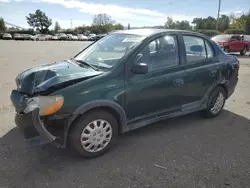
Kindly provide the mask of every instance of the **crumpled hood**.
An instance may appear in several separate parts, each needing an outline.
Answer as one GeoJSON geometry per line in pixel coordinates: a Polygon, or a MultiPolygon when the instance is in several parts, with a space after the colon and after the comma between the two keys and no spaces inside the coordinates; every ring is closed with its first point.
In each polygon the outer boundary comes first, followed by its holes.
{"type": "Polygon", "coordinates": [[[16,81],[17,86],[19,91],[31,95],[35,93],[46,91],[48,89],[53,87],[60,86],[61,86],[61,89],[64,83],[66,85],[64,86],[75,84],[73,83],[78,82],[97,75],[102,74],[102,72],[93,70],[91,67],[84,66],[82,67],[75,63],[70,61],[66,61],[62,62],[58,62],[50,64],[37,66],[26,70],[22,72],[17,76],[16,81]]]}

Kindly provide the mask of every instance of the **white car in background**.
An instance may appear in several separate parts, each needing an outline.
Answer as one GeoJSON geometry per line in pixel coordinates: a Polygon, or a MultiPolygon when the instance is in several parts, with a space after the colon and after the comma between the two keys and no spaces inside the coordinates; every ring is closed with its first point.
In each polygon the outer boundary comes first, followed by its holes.
{"type": "Polygon", "coordinates": [[[37,34],[33,36],[32,39],[32,40],[37,41],[46,41],[47,39],[46,35],[42,34],[37,34]]]}
{"type": "Polygon", "coordinates": [[[7,40],[11,40],[12,39],[12,35],[9,33],[4,33],[2,37],[3,39],[7,40]]]}
{"type": "Polygon", "coordinates": [[[68,40],[68,36],[64,33],[60,33],[58,36],[58,40],[68,40]]]}
{"type": "Polygon", "coordinates": [[[77,37],[78,35],[78,40],[83,41],[87,41],[88,39],[88,37],[82,34],[78,34],[77,37]]]}
{"type": "Polygon", "coordinates": [[[57,35],[53,35],[50,40],[58,40],[58,36],[57,35]]]}
{"type": "Polygon", "coordinates": [[[46,35],[46,40],[51,40],[52,35],[46,35]]]}
{"type": "Polygon", "coordinates": [[[71,34],[66,34],[68,38],[68,40],[73,40],[73,35],[71,34]]]}
{"type": "Polygon", "coordinates": [[[72,40],[77,41],[78,39],[79,38],[75,35],[72,35],[72,40]]]}

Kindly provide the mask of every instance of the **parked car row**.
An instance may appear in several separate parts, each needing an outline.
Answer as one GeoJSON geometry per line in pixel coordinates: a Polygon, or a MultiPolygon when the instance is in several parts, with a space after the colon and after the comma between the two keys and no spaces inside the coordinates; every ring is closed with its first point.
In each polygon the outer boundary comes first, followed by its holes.
{"type": "Polygon", "coordinates": [[[93,34],[88,35],[90,36],[84,36],[86,35],[80,34],[76,35],[70,34],[61,33],[53,35],[38,34],[34,35],[28,34],[23,34],[15,33],[13,36],[9,33],[4,33],[1,38],[5,40],[27,40],[40,41],[53,40],[57,40],[74,41],[96,41],[100,39],[106,35],[106,34],[99,35],[93,34]]]}

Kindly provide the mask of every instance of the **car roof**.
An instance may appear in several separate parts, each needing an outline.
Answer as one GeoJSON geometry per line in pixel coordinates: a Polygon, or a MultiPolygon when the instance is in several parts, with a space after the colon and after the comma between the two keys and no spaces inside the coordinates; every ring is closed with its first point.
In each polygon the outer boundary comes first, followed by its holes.
{"type": "Polygon", "coordinates": [[[183,33],[198,34],[200,33],[192,32],[193,31],[180,30],[164,29],[132,29],[130,30],[121,30],[112,32],[111,34],[131,34],[145,36],[147,37],[153,35],[161,33],[170,32],[183,33]]]}

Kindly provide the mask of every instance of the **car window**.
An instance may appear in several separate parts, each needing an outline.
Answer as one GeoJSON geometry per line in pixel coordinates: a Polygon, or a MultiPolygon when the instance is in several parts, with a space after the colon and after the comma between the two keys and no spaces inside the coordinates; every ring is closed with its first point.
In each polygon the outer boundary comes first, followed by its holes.
{"type": "Polygon", "coordinates": [[[206,41],[205,42],[207,53],[207,58],[213,58],[214,56],[214,52],[210,44],[206,41]]]}
{"type": "Polygon", "coordinates": [[[236,40],[236,36],[232,36],[231,38],[232,40],[236,40]]]}
{"type": "Polygon", "coordinates": [[[241,39],[241,37],[239,36],[232,36],[231,38],[232,40],[236,40],[240,41],[241,39]]]}
{"type": "Polygon", "coordinates": [[[148,66],[150,71],[156,70],[169,67],[175,66],[179,64],[179,58],[178,51],[177,40],[175,36],[167,35],[154,40],[144,47],[142,51],[138,53],[142,56],[141,57],[138,63],[146,63],[148,66]]]}
{"type": "Polygon", "coordinates": [[[183,36],[186,51],[186,55],[187,61],[188,63],[198,61],[207,59],[206,53],[205,46],[203,39],[198,37],[192,36],[183,36]]]}

